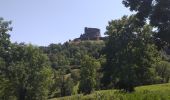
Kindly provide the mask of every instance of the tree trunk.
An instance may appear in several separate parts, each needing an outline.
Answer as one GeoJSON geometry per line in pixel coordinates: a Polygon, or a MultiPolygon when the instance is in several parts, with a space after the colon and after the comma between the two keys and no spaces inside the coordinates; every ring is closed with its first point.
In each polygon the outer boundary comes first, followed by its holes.
{"type": "Polygon", "coordinates": [[[19,99],[17,100],[25,100],[26,93],[26,89],[21,88],[19,91],[19,99]]]}

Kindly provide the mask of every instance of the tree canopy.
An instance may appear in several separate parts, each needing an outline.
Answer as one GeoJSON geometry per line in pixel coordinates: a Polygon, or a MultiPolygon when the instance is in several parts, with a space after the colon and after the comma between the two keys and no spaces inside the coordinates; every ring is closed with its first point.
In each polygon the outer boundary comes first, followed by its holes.
{"type": "Polygon", "coordinates": [[[85,94],[89,94],[93,91],[95,90],[96,84],[96,78],[97,68],[100,67],[100,63],[96,61],[94,61],[96,60],[92,58],[86,55],[85,55],[82,60],[81,63],[81,69],[80,76],[81,76],[80,80],[79,91],[85,94]]]}
{"type": "Polygon", "coordinates": [[[170,7],[170,1],[168,0],[123,0],[123,4],[127,7],[129,7],[131,11],[134,11],[138,13],[136,15],[138,19],[137,21],[140,26],[144,25],[146,22],[148,18],[150,20],[150,24],[156,28],[157,28],[157,32],[154,34],[157,39],[158,39],[157,42],[160,38],[161,42],[164,42],[164,45],[168,43],[170,43],[170,9],[169,11],[170,7]]]}
{"type": "Polygon", "coordinates": [[[114,87],[124,89],[128,91],[133,91],[134,87],[135,86],[145,84],[149,84],[153,82],[154,76],[154,68],[153,68],[155,63],[159,60],[158,58],[159,56],[155,46],[153,43],[152,38],[152,27],[148,25],[146,25],[142,28],[138,27],[134,24],[135,18],[135,16],[131,16],[129,17],[125,16],[118,20],[114,20],[110,22],[108,27],[107,25],[107,29],[106,34],[110,35],[109,36],[109,38],[106,44],[105,50],[106,60],[106,64],[103,70],[104,70],[104,74],[103,81],[104,85],[110,86],[109,85],[110,83],[111,87],[114,87]]]}

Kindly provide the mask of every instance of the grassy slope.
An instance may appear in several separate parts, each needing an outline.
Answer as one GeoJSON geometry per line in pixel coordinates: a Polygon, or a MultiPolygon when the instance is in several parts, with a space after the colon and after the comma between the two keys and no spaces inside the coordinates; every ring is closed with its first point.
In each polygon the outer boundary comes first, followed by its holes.
{"type": "Polygon", "coordinates": [[[125,93],[115,90],[105,90],[97,91],[89,95],[84,96],[82,95],[77,95],[65,97],[52,99],[50,100],[170,100],[170,83],[166,84],[164,84],[152,85],[136,87],[135,89],[136,91],[132,93],[125,93]]]}

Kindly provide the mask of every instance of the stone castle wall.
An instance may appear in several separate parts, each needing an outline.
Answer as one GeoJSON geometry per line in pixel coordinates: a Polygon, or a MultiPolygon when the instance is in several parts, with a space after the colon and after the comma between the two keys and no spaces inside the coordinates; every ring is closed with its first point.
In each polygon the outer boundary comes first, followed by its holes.
{"type": "Polygon", "coordinates": [[[79,38],[74,39],[74,41],[78,41],[87,40],[103,40],[106,38],[102,37],[101,38],[100,29],[96,28],[91,28],[85,27],[84,30],[84,34],[81,34],[79,38]]]}
{"type": "Polygon", "coordinates": [[[89,39],[89,40],[92,39],[97,39],[101,37],[100,30],[101,29],[93,28],[89,28],[85,27],[84,32],[85,33],[80,36],[80,39],[84,40],[89,39]]]}

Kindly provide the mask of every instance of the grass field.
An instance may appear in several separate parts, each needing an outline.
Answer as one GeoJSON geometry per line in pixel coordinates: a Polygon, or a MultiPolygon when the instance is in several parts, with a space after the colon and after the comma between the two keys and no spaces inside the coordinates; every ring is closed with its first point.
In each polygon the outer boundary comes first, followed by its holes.
{"type": "Polygon", "coordinates": [[[135,89],[136,91],[132,93],[124,93],[117,90],[105,90],[97,91],[89,95],[87,95],[83,96],[82,94],[70,96],[66,97],[50,99],[51,100],[170,100],[170,83],[166,84],[151,85],[136,87],[135,89]]]}

